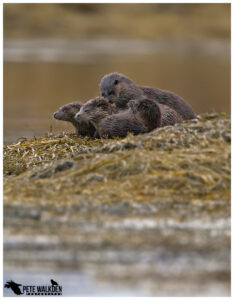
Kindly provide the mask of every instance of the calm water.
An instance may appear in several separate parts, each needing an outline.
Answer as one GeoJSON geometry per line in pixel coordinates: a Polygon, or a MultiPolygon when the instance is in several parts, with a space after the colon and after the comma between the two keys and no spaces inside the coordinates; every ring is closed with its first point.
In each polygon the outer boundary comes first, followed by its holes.
{"type": "Polygon", "coordinates": [[[184,44],[183,47],[167,43],[158,44],[134,42],[104,43],[97,42],[83,43],[48,43],[44,42],[32,43],[26,41],[4,43],[4,143],[12,142],[23,136],[29,137],[44,134],[52,126],[53,132],[72,130],[72,125],[54,120],[52,114],[63,104],[77,100],[83,102],[99,94],[98,85],[103,75],[115,71],[123,73],[130,77],[137,83],[141,85],[147,85],[173,91],[181,96],[189,102],[197,113],[213,111],[230,113],[230,53],[229,44],[225,42],[211,44],[209,43],[197,45],[184,44]]]}

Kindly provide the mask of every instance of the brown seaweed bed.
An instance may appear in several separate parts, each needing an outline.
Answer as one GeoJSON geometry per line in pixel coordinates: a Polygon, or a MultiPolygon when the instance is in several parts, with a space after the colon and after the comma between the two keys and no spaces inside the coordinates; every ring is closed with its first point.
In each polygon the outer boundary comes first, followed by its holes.
{"type": "Polygon", "coordinates": [[[75,286],[70,288],[66,295],[139,295],[170,296],[221,295],[225,296],[230,294],[230,165],[231,147],[230,118],[224,114],[211,113],[198,116],[198,119],[159,129],[148,134],[136,136],[129,135],[124,139],[99,139],[80,138],[72,134],[64,133],[60,135],[49,134],[31,139],[21,138],[14,144],[4,146],[4,275],[7,279],[13,274],[29,281],[33,273],[48,270],[63,280],[63,285],[66,286],[66,276],[64,272],[75,272],[74,278],[83,274],[88,277],[85,291],[75,286]]]}

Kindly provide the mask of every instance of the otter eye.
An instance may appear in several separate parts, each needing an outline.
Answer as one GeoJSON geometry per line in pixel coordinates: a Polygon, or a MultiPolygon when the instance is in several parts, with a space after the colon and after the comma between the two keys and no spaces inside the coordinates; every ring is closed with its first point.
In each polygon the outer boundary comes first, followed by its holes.
{"type": "Polygon", "coordinates": [[[103,96],[101,97],[105,97],[105,93],[100,94],[103,96]]]}
{"type": "Polygon", "coordinates": [[[116,80],[114,81],[114,85],[117,85],[119,82],[120,81],[116,80]]]}

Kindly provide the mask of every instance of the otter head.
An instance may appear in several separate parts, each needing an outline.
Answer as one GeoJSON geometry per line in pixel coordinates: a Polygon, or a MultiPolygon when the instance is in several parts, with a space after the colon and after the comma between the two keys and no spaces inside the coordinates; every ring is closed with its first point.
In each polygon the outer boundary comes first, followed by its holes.
{"type": "Polygon", "coordinates": [[[161,126],[161,111],[159,106],[156,102],[156,101],[149,99],[140,99],[138,100],[133,100],[129,101],[128,105],[129,107],[129,112],[133,113],[138,118],[142,120],[149,130],[152,130],[161,126]]]}
{"type": "Polygon", "coordinates": [[[74,119],[78,122],[82,122],[80,121],[86,122],[90,121],[95,127],[97,127],[101,120],[106,117],[112,113],[112,105],[106,100],[102,98],[96,98],[90,100],[83,105],[80,110],[75,116],[74,119]]]}
{"type": "Polygon", "coordinates": [[[68,121],[72,122],[74,121],[74,117],[79,110],[80,110],[81,106],[81,104],[77,102],[73,102],[75,103],[70,103],[63,106],[56,112],[53,115],[54,118],[58,120],[68,121]]]}
{"type": "Polygon", "coordinates": [[[111,73],[106,75],[102,78],[102,79],[99,86],[100,88],[101,95],[111,103],[115,103],[117,107],[122,108],[126,108],[128,101],[135,98],[139,98],[143,93],[141,89],[135,85],[135,84],[132,80],[121,74],[117,73],[111,73]]]}

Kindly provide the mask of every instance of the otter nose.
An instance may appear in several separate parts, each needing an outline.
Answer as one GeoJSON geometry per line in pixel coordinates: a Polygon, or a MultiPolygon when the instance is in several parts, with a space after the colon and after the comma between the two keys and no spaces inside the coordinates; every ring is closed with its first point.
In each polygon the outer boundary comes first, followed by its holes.
{"type": "Polygon", "coordinates": [[[53,116],[56,120],[57,112],[54,112],[53,115],[53,116]]]}

